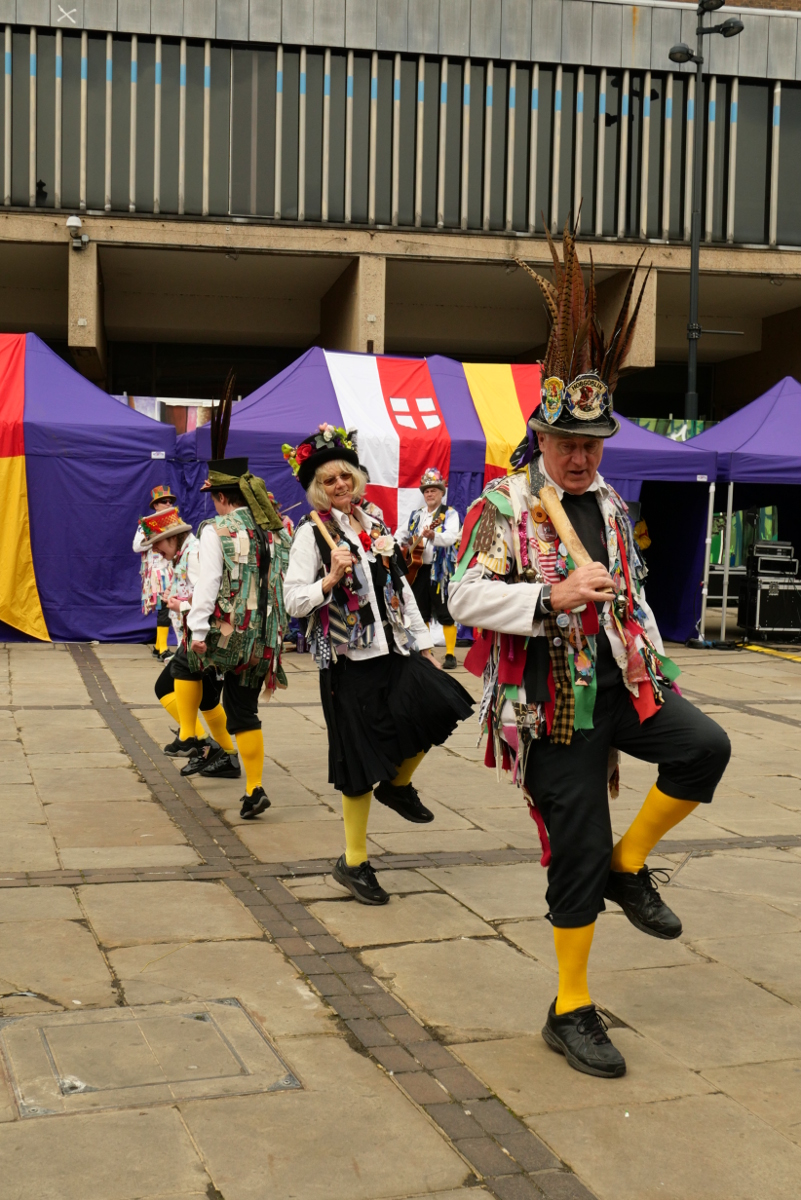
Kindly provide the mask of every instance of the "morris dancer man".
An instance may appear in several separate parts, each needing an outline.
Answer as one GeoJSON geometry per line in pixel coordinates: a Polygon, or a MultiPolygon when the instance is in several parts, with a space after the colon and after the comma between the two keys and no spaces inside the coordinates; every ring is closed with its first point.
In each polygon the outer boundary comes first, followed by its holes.
{"type": "Polygon", "coordinates": [[[634,542],[625,504],[598,472],[605,440],[619,430],[610,399],[631,341],[640,301],[629,318],[634,271],[612,336],[607,344],[596,317],[594,280],[586,293],[572,238],[565,232],[563,265],[555,253],[556,287],[535,276],[546,297],[553,324],[542,372],[541,402],[528,421],[528,435],[511,457],[516,473],[490,484],[467,517],[458,567],[451,585],[450,606],[456,620],[484,631],[465,663],[485,678],[481,717],[490,729],[486,763],[511,767],[524,787],[543,840],[543,865],[549,865],[547,898],[559,969],[558,993],[542,1030],[544,1041],[579,1071],[607,1078],[625,1074],[625,1061],[609,1039],[587,988],[587,965],[597,915],[611,898],[640,931],[667,940],[681,935],[681,922],[660,897],[645,859],[660,839],[700,804],[710,802],[731,754],[726,733],[671,686],[679,671],[664,654],[661,638],[642,588],[646,572],[634,542]],[[617,751],[658,765],[657,779],[630,828],[614,846],[606,788],[617,751]],[[579,556],[578,538],[587,550],[585,565],[576,566],[564,537],[579,556]],[[556,493],[546,493],[550,514],[539,499],[546,484],[556,493]]]}
{"type": "Polygon", "coordinates": [[[430,467],[424,473],[419,484],[425,503],[410,514],[407,526],[397,531],[396,538],[405,549],[422,544],[422,562],[412,582],[412,588],[420,613],[428,626],[434,617],[443,628],[446,650],[444,669],[451,670],[457,667],[455,652],[457,633],[456,625],[447,605],[448,587],[456,561],[456,545],[462,528],[458,513],[443,502],[447,486],[438,467],[430,467]]]}
{"type": "Polygon", "coordinates": [[[410,780],[431,745],[441,745],[472,710],[472,699],[456,680],[444,675],[431,650],[431,640],[405,576],[405,564],[386,526],[358,505],[367,481],[347,431],[323,425],[295,448],[283,446],[284,454],[315,511],[298,524],[284,586],[287,609],[293,617],[310,617],[308,639],[320,673],[321,698],[329,739],[329,780],[342,794],[346,849],[333,868],[333,877],[362,903],[380,905],[389,900],[367,858],[366,836],[372,795],[410,822],[427,823],[434,820],[410,780]]]}
{"type": "MultiPolygon", "coordinates": [[[[233,377],[229,376],[222,402],[212,415],[212,454],[208,478],[201,490],[210,492],[217,516],[201,525],[199,573],[187,619],[187,635],[171,663],[180,722],[179,744],[182,748],[194,740],[205,669],[212,666],[224,676],[223,701],[228,733],[234,736],[246,774],[246,791],[239,816],[250,820],[271,806],[263,786],[264,743],[257,705],[263,685],[269,692],[287,685],[280,658],[287,621],[283,603],[283,577],[288,561],[290,539],[270,499],[263,480],[249,473],[247,458],[223,459],[233,391],[233,377]]],[[[214,763],[210,758],[204,772],[211,774],[214,763]]]]}
{"type": "MultiPolygon", "coordinates": [[[[169,588],[170,576],[169,564],[158,551],[144,545],[146,539],[140,522],[133,541],[133,552],[141,554],[142,611],[146,615],[155,608],[157,615],[155,642],[152,654],[163,661],[168,655],[167,645],[170,622],[169,611],[162,600],[169,588]]],[[[149,508],[155,513],[174,507],[178,500],[167,486],[161,485],[152,489],[149,508]]]]}

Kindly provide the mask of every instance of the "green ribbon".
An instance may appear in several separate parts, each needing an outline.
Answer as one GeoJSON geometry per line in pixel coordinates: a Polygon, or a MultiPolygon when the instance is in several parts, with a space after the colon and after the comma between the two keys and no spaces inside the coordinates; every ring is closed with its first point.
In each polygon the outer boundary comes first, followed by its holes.
{"type": "Polygon", "coordinates": [[[240,477],[231,476],[217,471],[209,471],[209,482],[212,490],[220,488],[239,488],[256,523],[264,530],[279,531],[284,528],[278,513],[269,496],[264,480],[248,472],[240,477]]]}

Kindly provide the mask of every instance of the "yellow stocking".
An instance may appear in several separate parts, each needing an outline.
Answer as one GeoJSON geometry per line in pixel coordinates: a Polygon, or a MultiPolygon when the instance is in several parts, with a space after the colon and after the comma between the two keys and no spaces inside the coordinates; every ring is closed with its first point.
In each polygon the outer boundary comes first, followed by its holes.
{"type": "Polygon", "coordinates": [[[414,772],[423,760],[427,752],[423,751],[416,756],[405,760],[398,769],[398,773],[395,778],[391,781],[392,786],[399,787],[408,785],[411,781],[414,772]]]}
{"type": "Polygon", "coordinates": [[[447,655],[454,655],[456,646],[457,634],[457,629],[456,625],[443,627],[446,652],[447,655]]]}
{"type": "Polygon", "coordinates": [[[627,831],[613,849],[611,868],[616,872],[637,873],[644,865],[648,854],[664,835],[668,831],[685,818],[697,807],[697,802],[686,801],[673,798],[663,793],[654,785],[648,794],[641,809],[627,831]]]}
{"type": "Polygon", "coordinates": [[[587,985],[587,965],[595,927],[594,923],[583,927],[573,928],[554,927],[554,940],[559,969],[559,982],[555,1010],[557,1015],[571,1012],[578,1008],[592,1003],[587,985]]]}
{"type": "MultiPolygon", "coordinates": [[[[160,698],[161,703],[171,717],[180,724],[180,719],[175,694],[174,692],[160,698]]],[[[201,738],[205,738],[205,730],[199,718],[196,721],[195,737],[201,738]]]]}
{"type": "Polygon", "coordinates": [[[158,653],[163,653],[167,648],[169,628],[166,626],[157,626],[155,646],[158,653]]]}
{"type": "Polygon", "coordinates": [[[226,753],[235,754],[235,747],[227,728],[225,713],[222,705],[218,704],[214,709],[203,711],[202,715],[208,726],[212,736],[226,753]]]}
{"type": "Polygon", "coordinates": [[[179,737],[183,741],[196,736],[199,707],[202,696],[202,681],[175,679],[175,697],[180,724],[179,737]]]}
{"type": "Polygon", "coordinates": [[[355,867],[366,861],[368,857],[366,845],[367,828],[372,796],[372,791],[358,796],[348,796],[342,793],[343,816],[345,829],[346,849],[346,862],[349,867],[355,867]]]}
{"type": "Polygon", "coordinates": [[[236,741],[240,756],[246,772],[246,791],[248,796],[252,795],[254,789],[262,784],[264,757],[264,746],[262,730],[259,728],[235,733],[236,741]]]}

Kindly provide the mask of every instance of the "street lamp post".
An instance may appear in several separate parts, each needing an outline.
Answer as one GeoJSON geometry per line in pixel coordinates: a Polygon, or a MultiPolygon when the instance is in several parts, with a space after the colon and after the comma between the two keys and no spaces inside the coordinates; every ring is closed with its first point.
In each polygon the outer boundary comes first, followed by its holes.
{"type": "Polygon", "coordinates": [[[696,81],[692,183],[691,250],[689,321],[687,325],[688,351],[688,366],[687,389],[685,396],[685,419],[694,422],[698,419],[697,360],[698,344],[702,331],[699,321],[699,286],[702,182],[703,176],[703,38],[716,33],[728,38],[739,35],[744,27],[740,19],[730,18],[716,26],[704,26],[705,15],[722,7],[726,0],[700,0],[697,10],[698,20],[696,54],[684,43],[676,44],[669,52],[670,61],[682,64],[692,61],[696,64],[696,81]]]}

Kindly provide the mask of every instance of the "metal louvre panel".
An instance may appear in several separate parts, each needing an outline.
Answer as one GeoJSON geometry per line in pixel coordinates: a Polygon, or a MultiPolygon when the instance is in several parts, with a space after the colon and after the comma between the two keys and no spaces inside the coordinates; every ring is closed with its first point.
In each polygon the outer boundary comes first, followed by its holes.
{"type": "Polygon", "coordinates": [[[250,39],[267,42],[279,42],[282,34],[282,0],[250,0],[250,27],[249,31],[250,39]]]}
{"type": "Polygon", "coordinates": [[[17,6],[16,19],[20,24],[41,26],[49,24],[50,16],[50,5],[49,0],[17,0],[17,6]]]}
{"type": "Polygon", "coordinates": [[[282,11],[282,23],[280,39],[285,44],[307,45],[313,43],[314,29],[314,5],[313,0],[283,0],[282,11]]]}
{"type": "Polygon", "coordinates": [[[374,49],[376,41],[377,18],[376,9],[376,0],[346,0],[345,29],[345,45],[350,49],[374,49]]]}
{"type": "MultiPolygon", "coordinates": [[[[182,0],[151,0],[151,33],[155,35],[181,36],[183,32],[183,5],[182,0]]],[[[109,0],[86,0],[86,12],[87,18],[90,9],[98,8],[105,5],[109,0]]]]}
{"type": "Polygon", "coordinates": [[[314,45],[324,47],[341,47],[345,45],[345,0],[315,0],[314,11],[314,45]]]}
{"type": "MultiPolygon", "coordinates": [[[[116,31],[118,26],[117,0],[87,0],[83,7],[83,27],[89,30],[116,31]]],[[[63,28],[65,23],[56,17],[55,23],[58,28],[63,28]]],[[[182,8],[179,8],[179,20],[182,25],[182,8]]],[[[54,7],[73,7],[73,5],[67,6],[57,6],[54,0],[54,7]]],[[[151,27],[152,29],[153,14],[151,10],[151,27]]]]}
{"type": "MultiPolygon", "coordinates": [[[[118,0],[118,24],[125,32],[150,34],[150,0],[118,0]]],[[[211,33],[204,36],[214,37],[215,33],[213,21],[211,33]]]]}
{"type": "Polygon", "coordinates": [[[408,8],[408,0],[379,0],[377,12],[377,49],[403,52],[407,50],[408,38],[407,28],[408,8]]]}
{"type": "Polygon", "coordinates": [[[470,20],[470,52],[471,56],[495,59],[500,56],[501,29],[501,0],[472,0],[470,20]]]}
{"type": "Polygon", "coordinates": [[[562,9],[562,62],[566,64],[586,65],[590,63],[592,52],[593,6],[590,0],[563,0],[562,9]]]}
{"type": "Polygon", "coordinates": [[[623,10],[621,6],[603,3],[593,5],[592,54],[592,65],[615,67],[621,67],[622,27],[623,10]]]}
{"type": "Polygon", "coordinates": [[[470,52],[470,24],[465,18],[466,0],[440,0],[439,27],[439,37],[438,48],[440,54],[467,57],[470,52]]]}
{"type": "Polygon", "coordinates": [[[189,4],[185,3],[183,32],[185,37],[208,38],[214,38],[216,26],[216,6],[214,0],[191,0],[189,4]]]}
{"type": "Polygon", "coordinates": [[[532,5],[531,0],[503,0],[502,11],[500,56],[511,61],[528,59],[531,41],[532,5]]]}
{"type": "Polygon", "coordinates": [[[651,58],[650,65],[652,70],[661,71],[676,71],[678,65],[670,63],[669,56],[669,51],[675,44],[681,40],[681,11],[662,8],[655,8],[652,13],[651,32],[651,58]]]}
{"type": "MultiPolygon", "coordinates": [[[[0,21],[9,23],[13,23],[17,20],[16,5],[16,0],[0,0],[0,21]]],[[[79,6],[82,0],[78,0],[79,6]]]]}
{"type": "MultiPolygon", "coordinates": [[[[768,55],[767,72],[770,79],[795,80],[798,20],[771,16],[769,23],[768,55]]],[[[733,41],[740,39],[729,39],[733,41]]]]}
{"type": "MultiPolygon", "coordinates": [[[[684,8],[681,13],[681,24],[679,40],[690,46],[694,52],[696,41],[697,17],[695,11],[688,11],[684,8]]],[[[682,64],[673,64],[675,71],[695,74],[696,68],[694,64],[690,62],[682,64]]]]}
{"type": "Polygon", "coordinates": [[[707,38],[710,74],[721,75],[738,75],[741,37],[735,37],[727,39],[719,36],[707,38]]]}
{"type": "Polygon", "coordinates": [[[247,41],[249,36],[249,9],[248,0],[217,0],[217,29],[216,37],[233,41],[247,41]]]}
{"type": "Polygon", "coordinates": [[[634,69],[647,69],[651,67],[651,30],[653,9],[645,6],[628,6],[623,8],[621,28],[622,40],[622,65],[634,69]]]}
{"type": "Polygon", "coordinates": [[[561,54],[561,39],[562,7],[561,0],[536,0],[532,9],[531,59],[534,62],[559,62],[561,54]]]}
{"type": "MultiPolygon", "coordinates": [[[[439,32],[439,14],[437,4],[431,0],[408,0],[408,21],[407,30],[408,52],[413,53],[436,54],[438,50],[439,32]]],[[[464,18],[464,5],[462,11],[462,21],[466,28],[467,22],[464,18]]]]}
{"type": "MultiPolygon", "coordinates": [[[[87,25],[85,19],[85,7],[84,0],[73,0],[68,4],[64,3],[59,4],[58,0],[50,0],[50,10],[49,23],[57,29],[105,28],[105,26],[87,25]]],[[[17,5],[14,0],[4,0],[0,7],[0,20],[12,22],[17,21],[17,5]]],[[[113,31],[116,27],[117,4],[116,0],[104,0],[98,7],[112,11],[114,24],[108,28],[113,31]]],[[[95,7],[90,1],[89,8],[95,7]]]]}
{"type": "Polygon", "coordinates": [[[739,72],[742,76],[754,78],[765,78],[767,74],[767,63],[769,20],[768,16],[754,16],[744,12],[740,15],[744,25],[744,31],[737,40],[740,44],[739,63],[739,72]]]}

